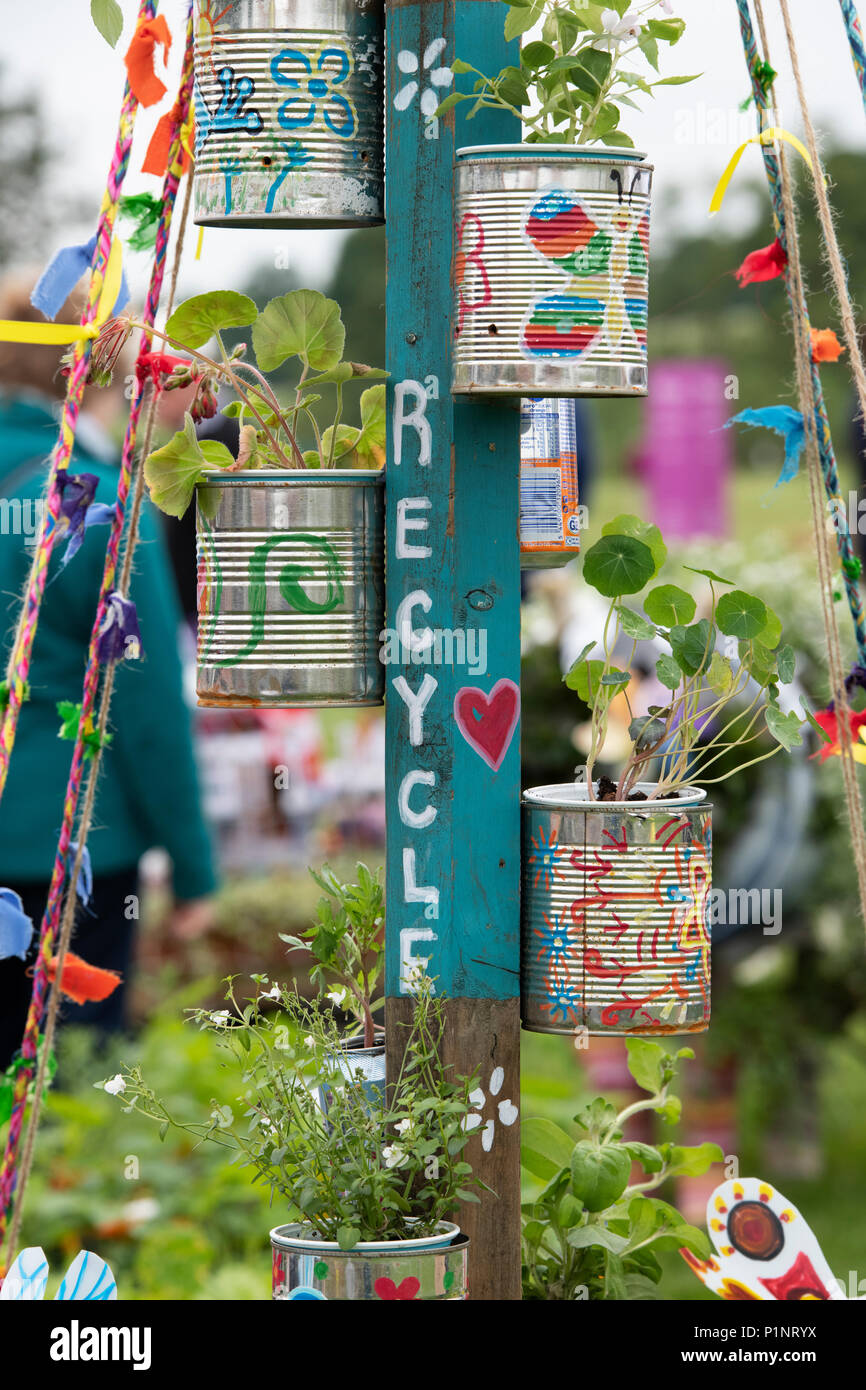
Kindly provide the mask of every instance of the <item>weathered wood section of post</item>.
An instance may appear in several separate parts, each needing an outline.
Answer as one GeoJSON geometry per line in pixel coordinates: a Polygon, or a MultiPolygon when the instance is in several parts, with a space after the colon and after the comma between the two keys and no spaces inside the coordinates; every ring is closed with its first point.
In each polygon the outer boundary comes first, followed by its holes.
{"type": "Polygon", "coordinates": [[[519,684],[518,415],[513,405],[454,401],[449,391],[452,347],[451,269],[460,233],[454,226],[453,161],[458,146],[520,140],[519,122],[506,113],[487,112],[466,123],[464,106],[431,126],[427,118],[455,81],[445,70],[456,55],[492,73],[514,57],[503,37],[504,8],[497,0],[388,2],[386,111],[387,337],[389,440],[387,483],[387,807],[388,811],[386,1031],[391,1075],[400,1056],[404,1022],[411,1014],[410,971],[423,965],[447,999],[446,1059],[459,1073],[477,1072],[478,1130],[467,1151],[474,1168],[497,1194],[460,1210],[461,1227],[471,1236],[470,1293],[476,1300],[520,1298],[519,1136],[519,684]]]}

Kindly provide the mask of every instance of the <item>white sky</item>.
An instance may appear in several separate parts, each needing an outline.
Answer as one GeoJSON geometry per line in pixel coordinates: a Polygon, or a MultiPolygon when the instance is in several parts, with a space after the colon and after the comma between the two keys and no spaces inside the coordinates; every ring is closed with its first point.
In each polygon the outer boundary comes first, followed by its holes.
{"type": "MultiPolygon", "coordinates": [[[[707,205],[712,188],[735,145],[754,132],[754,112],[743,115],[737,109],[748,90],[734,0],[679,0],[674,9],[688,21],[686,35],[674,49],[663,49],[663,74],[701,72],[701,79],[685,87],[662,88],[643,113],[629,112],[626,127],[656,167],[655,247],[676,225],[696,229],[707,224],[707,205]]],[[[38,92],[58,158],[53,173],[53,188],[93,204],[94,218],[90,225],[64,229],[57,244],[86,237],[94,224],[110,155],[124,76],[122,61],[137,7],[135,0],[122,0],[128,23],[116,50],[112,51],[91,26],[88,0],[38,0],[26,6],[19,0],[2,0],[10,22],[4,28],[3,68],[12,87],[38,92]]],[[[825,137],[862,149],[866,140],[866,116],[852,67],[837,0],[790,0],[814,119],[825,137]]],[[[206,230],[202,260],[194,261],[194,228],[181,276],[181,296],[222,285],[239,285],[258,264],[272,265],[279,249],[308,284],[320,286],[332,267],[344,233],[206,230]]],[[[772,60],[779,71],[783,123],[796,134],[802,131],[776,0],[764,0],[771,27],[772,60]]],[[[140,113],[126,191],[157,190],[157,181],[137,172],[151,131],[163,106],[140,113]]],[[[183,34],[184,0],[163,0],[159,10],[167,16],[175,39],[171,72],[177,71],[183,34]]],[[[720,226],[737,221],[738,197],[735,187],[717,220],[720,226]]],[[[742,161],[743,178],[760,172],[760,154],[753,147],[742,161]]],[[[145,270],[142,257],[130,267],[134,286],[140,288],[145,270]]]]}

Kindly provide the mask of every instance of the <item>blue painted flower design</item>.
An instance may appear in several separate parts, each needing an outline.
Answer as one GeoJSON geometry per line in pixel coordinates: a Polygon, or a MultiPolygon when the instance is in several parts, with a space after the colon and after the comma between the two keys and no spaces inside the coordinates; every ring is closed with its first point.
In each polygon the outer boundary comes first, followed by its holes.
{"type": "Polygon", "coordinates": [[[278,109],[277,119],[281,127],[288,130],[308,128],[319,118],[338,137],[347,139],[355,133],[356,117],[352,101],[339,89],[353,70],[352,59],[346,50],[330,46],[323,48],[311,58],[298,49],[285,48],[271,60],[271,76],[276,83],[292,92],[278,109]],[[295,71],[302,70],[305,76],[289,76],[283,69],[284,65],[291,65],[295,71]]]}

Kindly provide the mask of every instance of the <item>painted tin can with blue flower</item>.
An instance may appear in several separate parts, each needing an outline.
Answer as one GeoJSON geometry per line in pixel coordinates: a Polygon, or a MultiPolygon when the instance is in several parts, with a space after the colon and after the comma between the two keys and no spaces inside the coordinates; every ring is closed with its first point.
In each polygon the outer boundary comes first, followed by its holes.
{"type": "MultiPolygon", "coordinates": [[[[627,1034],[649,1036],[704,1031],[710,1024],[711,809],[701,788],[684,787],[671,800],[588,801],[585,783],[532,788],[523,795],[523,858],[521,908],[521,1019],[528,1031],[577,1035],[627,1034]]],[[[652,798],[655,784],[638,783],[634,793],[652,798]]]]}
{"type": "Polygon", "coordinates": [[[195,88],[195,222],[200,225],[255,227],[353,227],[380,224],[384,219],[383,0],[196,0],[195,88]]]}

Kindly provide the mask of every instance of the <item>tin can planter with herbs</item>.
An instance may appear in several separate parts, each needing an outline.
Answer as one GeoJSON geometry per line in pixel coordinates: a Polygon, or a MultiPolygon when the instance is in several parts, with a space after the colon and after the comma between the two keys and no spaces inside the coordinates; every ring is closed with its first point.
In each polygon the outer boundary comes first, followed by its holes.
{"type": "Polygon", "coordinates": [[[526,144],[462,147],[456,156],[456,252],[454,262],[454,348],[452,390],[458,394],[643,396],[647,391],[647,329],[651,168],[620,126],[621,108],[661,83],[686,82],[688,77],[650,81],[632,70],[639,54],[658,69],[658,42],[676,43],[685,28],[683,20],[630,11],[624,16],[598,5],[566,8],[547,0],[540,7],[509,6],[505,26],[506,38],[513,39],[542,20],[542,39],[523,45],[519,63],[490,78],[460,56],[451,67],[474,80],[472,92],[451,92],[439,106],[437,117],[464,100],[474,102],[468,116],[490,106],[517,114],[530,133],[526,144]]]}
{"type": "Polygon", "coordinates": [[[343,420],[345,386],[386,376],[382,370],[342,360],[345,332],[338,305],[315,291],[298,290],[272,300],[261,312],[249,297],[228,291],[196,296],[176,309],[162,334],[149,330],[173,351],[151,353],[148,368],[158,391],[196,384],[196,394],[182,430],[145,460],[145,476],[155,505],[179,518],[197,496],[199,631],[197,690],[201,704],[223,706],[369,705],[382,703],[385,671],[379,659],[379,638],[384,626],[384,385],[369,386],[360,394],[358,425],[343,420]],[[239,421],[238,457],[219,441],[196,438],[196,422],[217,413],[217,392],[226,387],[235,394],[222,413],[239,421]],[[291,400],[282,404],[265,375],[294,357],[301,364],[291,400]],[[256,364],[248,360],[246,343],[227,351],[222,332],[250,326],[256,364]],[[217,346],[213,357],[202,350],[213,338],[217,346]],[[336,407],[326,413],[325,402],[331,392],[336,407]]]}
{"type": "Polygon", "coordinates": [[[430,979],[420,974],[413,981],[414,998],[403,1063],[390,1085],[387,1111],[370,1105],[362,1089],[346,1076],[339,1058],[341,1035],[331,1012],[310,1006],[295,990],[254,975],[252,997],[239,997],[235,980],[227,981],[226,1009],[189,1011],[237,1076],[238,1099],[193,1121],[178,1119],[148,1084],[139,1067],[126,1067],[107,1083],[108,1092],[121,1098],[125,1109],[214,1144],[286,1205],[286,1222],[271,1231],[273,1297],[282,1301],[324,1300],[403,1301],[465,1300],[468,1241],[451,1219],[458,1202],[476,1202],[485,1188],[463,1153],[480,1118],[472,1100],[479,1075],[459,1076],[439,1060],[445,1021],[443,1004],[430,979]],[[317,1097],[327,1087],[327,1112],[317,1097]]]}
{"type": "Polygon", "coordinates": [[[378,224],[384,220],[384,113],[383,90],[384,10],[382,0],[237,0],[224,4],[197,0],[195,68],[195,221],[200,225],[247,227],[353,227],[378,224]]]}
{"type": "Polygon", "coordinates": [[[524,796],[521,993],[523,1025],[532,1031],[655,1034],[704,1030],[710,1018],[711,880],[711,810],[703,787],[801,742],[803,720],[779,701],[794,675],[793,649],[781,643],[781,623],[762,599],[739,590],[711,570],[698,571],[707,588],[698,622],[696,597],[673,583],[657,584],[644,596],[642,613],[623,602],[655,579],[668,554],[659,530],[634,516],[620,516],[602,528],[602,537],[583,557],[583,579],[610,602],[602,640],[585,646],[564,679],[590,709],[589,749],[583,782],[530,789],[524,796]],[[630,748],[617,780],[596,774],[612,726],[626,724],[630,748]],[[664,703],[650,703],[630,671],[641,643],[641,667],[655,663],[654,697],[664,691],[664,703]]]}

